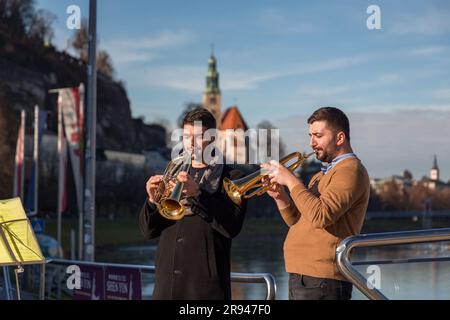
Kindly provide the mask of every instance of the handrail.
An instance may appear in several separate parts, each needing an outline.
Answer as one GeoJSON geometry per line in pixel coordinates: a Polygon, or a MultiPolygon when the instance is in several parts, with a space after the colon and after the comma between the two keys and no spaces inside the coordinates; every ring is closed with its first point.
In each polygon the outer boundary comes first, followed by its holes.
{"type": "MultiPolygon", "coordinates": [[[[276,283],[275,279],[273,275],[269,273],[243,273],[231,272],[231,281],[241,283],[262,283],[266,285],[266,300],[274,300],[276,295],[276,283]]],[[[141,272],[145,272],[154,273],[156,269],[155,266],[138,265],[130,264],[121,264],[113,263],[95,262],[72,260],[51,258],[46,260],[47,264],[51,263],[59,265],[79,265],[103,267],[125,268],[137,270],[141,272]]]]}
{"type": "Polygon", "coordinates": [[[419,258],[397,259],[390,259],[378,260],[358,261],[352,262],[353,267],[354,266],[367,265],[373,265],[394,264],[412,263],[433,262],[446,262],[450,261],[450,257],[432,257],[428,258],[419,258]]]}
{"type": "MultiPolygon", "coordinates": [[[[393,232],[366,234],[348,237],[340,243],[336,250],[336,259],[338,267],[342,274],[350,281],[365,295],[370,299],[379,300],[387,300],[387,297],[380,292],[376,287],[370,288],[366,285],[366,279],[353,266],[349,259],[349,255],[352,249],[359,247],[365,247],[389,245],[424,243],[450,240],[450,228],[443,228],[439,229],[417,230],[411,231],[393,232]]],[[[418,262],[417,259],[403,259],[395,262],[418,262]]],[[[420,259],[425,261],[425,259],[420,259]]]]}
{"type": "Polygon", "coordinates": [[[275,279],[273,275],[269,273],[241,273],[231,272],[231,282],[248,283],[264,283],[266,286],[266,296],[265,300],[274,300],[276,295],[276,289],[277,291],[276,283],[275,279]]]}

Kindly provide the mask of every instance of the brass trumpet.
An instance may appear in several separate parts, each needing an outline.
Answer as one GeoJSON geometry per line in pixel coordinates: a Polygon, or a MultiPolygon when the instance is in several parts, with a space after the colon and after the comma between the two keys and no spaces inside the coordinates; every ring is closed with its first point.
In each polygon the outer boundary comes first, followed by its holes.
{"type": "MultiPolygon", "coordinates": [[[[247,199],[252,197],[256,195],[259,196],[263,194],[269,190],[272,184],[262,182],[262,179],[268,174],[261,169],[257,171],[240,179],[232,180],[225,178],[223,182],[224,189],[229,197],[235,204],[240,205],[243,199],[247,199]],[[248,194],[248,192],[256,188],[257,189],[248,194]]],[[[293,152],[280,160],[280,164],[284,165],[292,159],[297,157],[297,161],[286,168],[293,172],[297,168],[309,157],[315,153],[313,152],[305,156],[304,156],[299,152],[293,152]]]]}
{"type": "Polygon", "coordinates": [[[169,162],[163,175],[163,179],[160,183],[156,197],[156,205],[160,214],[165,218],[171,220],[181,220],[184,216],[184,207],[181,201],[184,184],[178,181],[172,191],[170,191],[170,181],[175,180],[179,172],[184,171],[188,172],[191,165],[191,154],[186,153],[169,162]]]}

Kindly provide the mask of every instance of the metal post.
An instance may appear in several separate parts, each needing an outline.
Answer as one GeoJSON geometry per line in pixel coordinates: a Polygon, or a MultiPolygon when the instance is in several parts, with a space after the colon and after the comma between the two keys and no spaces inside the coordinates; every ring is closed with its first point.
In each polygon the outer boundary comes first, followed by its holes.
{"type": "Polygon", "coordinates": [[[62,223],[62,206],[61,199],[63,191],[63,180],[65,184],[62,176],[65,171],[65,164],[61,160],[63,156],[63,151],[65,151],[63,144],[63,135],[62,112],[60,104],[58,104],[58,140],[57,144],[58,152],[58,161],[59,165],[58,168],[59,172],[58,177],[58,192],[57,215],[57,239],[58,245],[62,245],[61,233],[62,223]]]}
{"type": "Polygon", "coordinates": [[[23,273],[24,271],[23,267],[20,265],[19,264],[15,270],[14,269],[16,284],[16,288],[17,300],[21,300],[20,288],[19,279],[19,273],[23,273]]]}
{"type": "Polygon", "coordinates": [[[40,124],[39,117],[39,108],[36,104],[34,112],[35,116],[34,127],[34,145],[33,160],[35,169],[34,172],[34,207],[33,209],[36,214],[38,213],[38,191],[39,183],[38,179],[39,175],[39,128],[40,124]]]}
{"type": "Polygon", "coordinates": [[[73,229],[71,229],[70,236],[70,258],[71,260],[75,260],[75,240],[75,230],[73,229]]]}
{"type": "Polygon", "coordinates": [[[22,141],[22,156],[21,177],[20,197],[23,203],[25,202],[25,192],[24,194],[25,186],[25,163],[26,165],[25,158],[26,160],[25,153],[26,133],[26,115],[24,110],[22,110],[21,115],[22,131],[21,129],[22,141]]]}
{"type": "Polygon", "coordinates": [[[94,261],[95,254],[94,250],[95,246],[95,178],[96,152],[96,95],[97,77],[96,54],[96,16],[97,0],[90,0],[89,13],[89,48],[87,78],[87,102],[86,119],[87,129],[86,133],[85,174],[84,207],[84,218],[83,259],[89,261],[94,261]]]}
{"type": "Polygon", "coordinates": [[[46,282],[45,276],[46,262],[45,262],[41,264],[40,273],[40,292],[39,294],[40,300],[45,300],[45,280],[46,282]]]}

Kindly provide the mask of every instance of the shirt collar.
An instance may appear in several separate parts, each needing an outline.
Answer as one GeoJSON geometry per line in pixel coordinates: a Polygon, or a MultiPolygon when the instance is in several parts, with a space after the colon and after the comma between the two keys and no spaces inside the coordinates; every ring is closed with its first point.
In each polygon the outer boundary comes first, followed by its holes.
{"type": "Polygon", "coordinates": [[[322,162],[321,169],[321,170],[323,173],[324,174],[328,173],[336,164],[343,160],[348,158],[355,157],[356,159],[356,155],[353,153],[347,153],[336,157],[336,158],[333,159],[331,163],[322,162]]]}

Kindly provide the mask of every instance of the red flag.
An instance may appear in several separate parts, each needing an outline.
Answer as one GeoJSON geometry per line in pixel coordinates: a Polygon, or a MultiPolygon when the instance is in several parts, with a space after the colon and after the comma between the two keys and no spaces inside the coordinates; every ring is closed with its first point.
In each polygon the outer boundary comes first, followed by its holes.
{"type": "Polygon", "coordinates": [[[84,87],[82,83],[79,87],[63,89],[59,90],[58,105],[62,112],[63,123],[65,138],[66,138],[73,170],[74,178],[76,187],[77,201],[79,211],[82,211],[82,197],[84,162],[84,147],[83,143],[84,123],[84,108],[83,104],[84,96],[84,87]]]}

